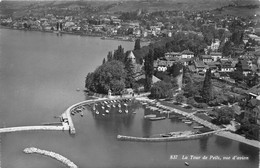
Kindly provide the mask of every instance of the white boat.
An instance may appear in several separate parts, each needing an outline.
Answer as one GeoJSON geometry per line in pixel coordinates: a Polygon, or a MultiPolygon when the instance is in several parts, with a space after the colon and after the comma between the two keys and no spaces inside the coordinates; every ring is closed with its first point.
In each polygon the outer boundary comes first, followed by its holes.
{"type": "Polygon", "coordinates": [[[122,110],[120,108],[119,113],[122,113],[122,110]]]}
{"type": "Polygon", "coordinates": [[[148,115],[145,115],[144,118],[153,118],[157,116],[153,114],[152,114],[148,115]]]}
{"type": "Polygon", "coordinates": [[[121,104],[118,104],[118,107],[121,107],[121,104]]]}
{"type": "Polygon", "coordinates": [[[125,113],[128,113],[128,110],[125,110],[125,113]]]}
{"type": "Polygon", "coordinates": [[[125,103],[124,104],[125,106],[129,106],[125,103]]]}
{"type": "Polygon", "coordinates": [[[187,162],[184,163],[186,164],[184,165],[189,166],[189,163],[187,162]]]}
{"type": "Polygon", "coordinates": [[[104,111],[107,113],[109,113],[109,110],[104,111]]]}
{"type": "Polygon", "coordinates": [[[96,110],[95,104],[94,103],[93,110],[96,110]]]}
{"type": "Polygon", "coordinates": [[[107,105],[108,108],[110,108],[110,105],[107,105]]]}
{"type": "Polygon", "coordinates": [[[104,109],[104,106],[101,106],[102,109],[104,109]]]}
{"type": "Polygon", "coordinates": [[[192,121],[185,121],[187,122],[183,122],[186,124],[192,124],[192,121]]]}
{"type": "Polygon", "coordinates": [[[195,126],[192,128],[196,129],[200,129],[205,127],[203,126],[195,126]]]}
{"type": "Polygon", "coordinates": [[[105,116],[105,114],[101,114],[104,116],[105,116]]]}
{"type": "Polygon", "coordinates": [[[115,107],[114,103],[112,106],[113,107],[115,107]]]}
{"type": "Polygon", "coordinates": [[[99,111],[96,111],[96,114],[99,114],[99,111]]]}

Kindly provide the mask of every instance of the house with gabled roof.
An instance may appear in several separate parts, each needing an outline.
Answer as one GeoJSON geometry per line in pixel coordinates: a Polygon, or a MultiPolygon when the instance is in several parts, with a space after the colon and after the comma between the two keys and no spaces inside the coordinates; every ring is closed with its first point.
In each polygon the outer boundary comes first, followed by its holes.
{"type": "Polygon", "coordinates": [[[201,58],[204,63],[212,62],[213,60],[211,56],[209,55],[202,55],[201,58]]]}
{"type": "Polygon", "coordinates": [[[194,57],[194,53],[192,51],[188,50],[185,50],[181,52],[181,58],[189,58],[189,59],[194,57]]]}
{"type": "Polygon", "coordinates": [[[198,73],[203,73],[203,75],[206,71],[206,67],[207,67],[204,63],[203,61],[199,60],[194,60],[194,65],[197,72],[198,73]]]}
{"type": "Polygon", "coordinates": [[[222,58],[222,53],[220,52],[211,52],[210,55],[214,62],[215,61],[216,61],[222,58]]]}

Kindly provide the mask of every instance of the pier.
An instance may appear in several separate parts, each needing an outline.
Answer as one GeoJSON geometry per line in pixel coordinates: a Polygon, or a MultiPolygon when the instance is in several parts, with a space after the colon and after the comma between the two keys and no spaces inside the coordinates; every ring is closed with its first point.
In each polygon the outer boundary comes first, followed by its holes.
{"type": "Polygon", "coordinates": [[[62,126],[22,126],[20,127],[14,127],[0,128],[0,133],[8,133],[12,132],[25,131],[41,131],[48,130],[59,131],[68,130],[62,126]]]}
{"type": "Polygon", "coordinates": [[[70,168],[78,168],[78,166],[76,165],[71,161],[65,157],[61,155],[54,152],[40,149],[33,147],[29,148],[25,148],[24,150],[24,153],[28,154],[32,154],[34,153],[46,156],[48,156],[57,160],[66,165],[70,168]]]}
{"type": "Polygon", "coordinates": [[[117,139],[123,141],[127,141],[144,142],[162,142],[179,141],[188,140],[197,139],[208,136],[212,135],[221,131],[223,131],[223,129],[219,129],[221,130],[214,131],[198,134],[186,135],[182,135],[170,137],[161,137],[151,138],[137,137],[129,136],[119,135],[118,134],[117,139]]]}

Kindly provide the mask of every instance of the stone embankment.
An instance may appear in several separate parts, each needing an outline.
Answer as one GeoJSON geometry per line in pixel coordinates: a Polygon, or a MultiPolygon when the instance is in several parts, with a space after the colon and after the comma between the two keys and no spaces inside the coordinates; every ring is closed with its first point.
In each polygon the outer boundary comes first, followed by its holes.
{"type": "Polygon", "coordinates": [[[48,156],[57,160],[68,166],[70,168],[78,168],[78,166],[76,165],[71,161],[65,157],[61,155],[51,151],[48,151],[40,149],[33,147],[29,147],[31,148],[25,148],[24,151],[26,154],[31,154],[36,153],[41,155],[48,156]]]}
{"type": "Polygon", "coordinates": [[[164,137],[150,138],[138,137],[128,136],[118,135],[117,138],[118,140],[127,141],[145,142],[164,142],[175,141],[188,140],[197,139],[208,136],[212,135],[223,130],[219,130],[217,131],[213,131],[199,134],[187,135],[182,135],[171,137],[164,137]]]}

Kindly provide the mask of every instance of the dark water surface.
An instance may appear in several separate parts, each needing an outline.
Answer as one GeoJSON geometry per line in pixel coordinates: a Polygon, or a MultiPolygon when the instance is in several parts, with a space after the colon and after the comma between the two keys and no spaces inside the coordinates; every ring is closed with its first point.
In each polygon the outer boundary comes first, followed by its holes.
{"type": "MultiPolygon", "coordinates": [[[[86,110],[83,118],[78,115],[73,118],[77,133],[74,137],[65,132],[21,132],[2,135],[2,168],[65,168],[65,166],[52,159],[37,155],[27,155],[22,152],[24,148],[33,146],[47,150],[51,150],[69,158],[81,168],[124,167],[145,167],[149,168],[168,167],[186,167],[184,164],[185,160],[180,159],[181,155],[232,156],[236,155],[249,157],[248,161],[236,161],[188,160],[190,167],[211,167],[258,168],[259,150],[255,148],[225,138],[214,136],[197,140],[179,142],[157,143],[143,143],[116,141],[117,134],[140,136],[147,136],[170,131],[192,130],[186,124],[176,121],[166,120],[151,122],[143,119],[144,109],[137,104],[133,104],[132,108],[137,114],[116,114],[112,117],[95,117],[91,112],[86,110]],[[170,160],[170,155],[179,155],[179,160],[170,160]]],[[[127,42],[102,40],[98,38],[66,35],[60,36],[53,34],[0,29],[0,126],[38,125],[45,122],[57,121],[53,116],[61,114],[68,106],[85,99],[83,92],[76,92],[77,88],[83,89],[86,74],[94,70],[96,66],[101,64],[108,51],[115,50],[120,43],[126,50],[133,49],[134,43],[127,42]]]]}

